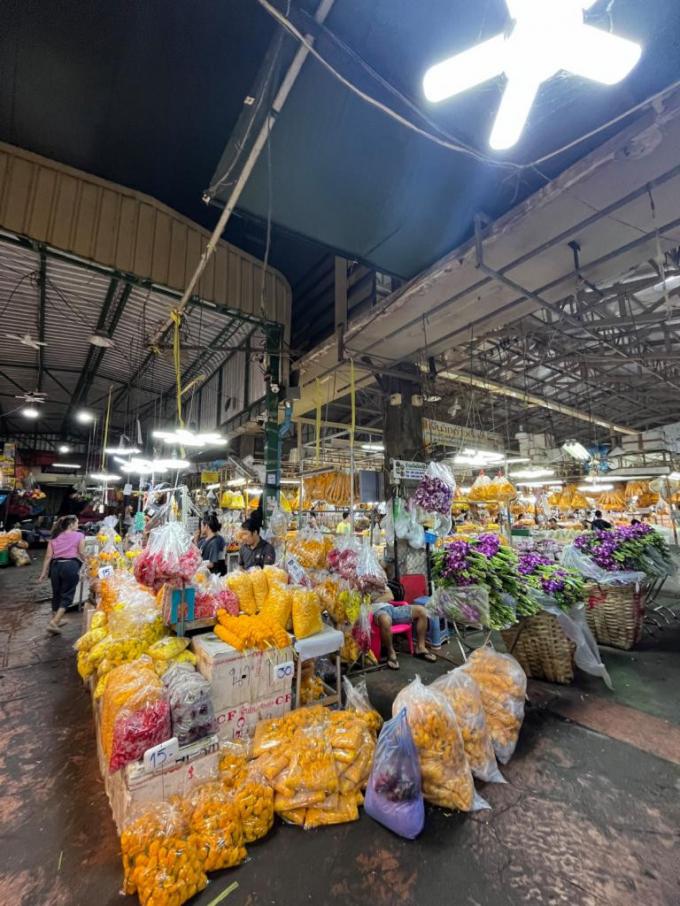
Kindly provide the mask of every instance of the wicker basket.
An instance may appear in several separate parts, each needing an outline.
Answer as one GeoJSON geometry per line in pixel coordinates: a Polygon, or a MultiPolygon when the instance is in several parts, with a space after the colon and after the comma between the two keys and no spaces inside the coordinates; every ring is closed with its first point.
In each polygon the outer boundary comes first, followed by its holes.
{"type": "Polygon", "coordinates": [[[569,685],[574,679],[573,661],[576,645],[566,637],[555,616],[542,612],[530,617],[523,617],[516,626],[501,633],[507,650],[518,660],[528,677],[569,685]]]}
{"type": "Polygon", "coordinates": [[[645,608],[645,588],[632,584],[613,586],[601,586],[591,581],[585,584],[586,604],[586,616],[589,627],[598,643],[626,650],[631,648],[641,639],[645,608]]]}

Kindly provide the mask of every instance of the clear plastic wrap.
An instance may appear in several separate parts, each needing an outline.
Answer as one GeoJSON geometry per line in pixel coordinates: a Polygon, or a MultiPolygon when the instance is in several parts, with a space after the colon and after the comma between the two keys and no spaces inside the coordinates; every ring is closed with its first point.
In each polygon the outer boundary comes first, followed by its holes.
{"type": "Polygon", "coordinates": [[[576,646],[574,654],[574,662],[580,669],[594,676],[600,677],[608,688],[613,688],[607,669],[602,661],[598,646],[588,625],[585,613],[585,605],[581,603],[574,605],[567,614],[556,605],[549,595],[537,593],[539,597],[542,608],[548,613],[555,616],[563,632],[576,646]]]}
{"type": "Polygon", "coordinates": [[[153,589],[156,593],[165,583],[171,587],[181,587],[189,583],[202,562],[201,553],[193,543],[190,535],[181,523],[172,521],[151,530],[147,545],[134,564],[134,574],[139,583],[153,589]]]}
{"type": "Polygon", "coordinates": [[[216,729],[210,683],[199,673],[184,669],[179,665],[172,665],[163,675],[163,682],[166,687],[170,709],[172,729],[172,735],[176,737],[180,746],[187,745],[214,733],[216,729]]]}
{"type": "Polygon", "coordinates": [[[252,567],[248,572],[251,582],[257,613],[261,610],[265,603],[269,589],[268,581],[268,577],[264,570],[259,567],[252,567]]]}
{"type": "Polygon", "coordinates": [[[427,513],[439,513],[443,515],[450,515],[456,484],[452,473],[448,467],[442,463],[430,462],[412,498],[413,502],[427,513]]]}
{"type": "Polygon", "coordinates": [[[465,665],[458,669],[468,672],[475,681],[479,689],[496,756],[502,764],[507,764],[515,751],[524,715],[527,679],[523,669],[512,655],[498,653],[488,646],[474,651],[465,665]]]}
{"type": "Polygon", "coordinates": [[[271,533],[272,538],[279,540],[284,539],[288,530],[289,522],[289,517],[277,503],[268,521],[268,527],[271,533]]]}
{"type": "Polygon", "coordinates": [[[120,710],[115,722],[109,767],[111,774],[126,765],[142,758],[146,750],[160,744],[171,737],[171,724],[169,704],[164,697],[157,700],[133,707],[130,703],[120,710]]]}
{"type": "Polygon", "coordinates": [[[293,630],[297,639],[302,639],[320,632],[323,627],[320,602],[314,590],[298,587],[292,587],[292,608],[293,630]]]}
{"type": "Polygon", "coordinates": [[[121,835],[121,845],[124,876],[123,892],[129,895],[138,893],[141,906],[179,906],[190,899],[207,885],[207,877],[203,866],[204,858],[195,842],[190,840],[183,813],[173,802],[148,803],[127,822],[121,835]]]}
{"type": "Polygon", "coordinates": [[[115,726],[119,713],[126,707],[133,708],[142,707],[146,704],[154,702],[163,697],[164,693],[163,685],[153,669],[153,660],[148,657],[142,657],[135,661],[119,666],[110,672],[103,695],[100,726],[102,748],[106,757],[110,758],[113,747],[115,726]]]}
{"type": "Polygon", "coordinates": [[[268,594],[260,613],[274,620],[282,629],[288,629],[291,624],[292,606],[292,587],[282,583],[270,580],[268,594]]]}
{"type": "Polygon", "coordinates": [[[454,622],[472,626],[488,626],[490,615],[489,593],[485,587],[478,585],[473,586],[449,587],[439,586],[435,588],[428,607],[432,612],[454,622]]]}
{"type": "Polygon", "coordinates": [[[325,568],[326,562],[326,550],[323,537],[319,531],[311,529],[303,529],[297,533],[296,537],[288,543],[288,552],[296,557],[303,569],[325,568]]]}
{"type": "Polygon", "coordinates": [[[241,611],[248,615],[253,615],[257,613],[257,604],[252,585],[252,578],[250,572],[237,569],[227,575],[226,580],[227,587],[235,594],[238,599],[241,611]]]}
{"type": "Polygon", "coordinates": [[[361,550],[361,543],[355,536],[349,535],[337,537],[335,547],[331,548],[327,556],[328,568],[335,573],[342,579],[349,581],[355,581],[357,566],[361,550]]]}
{"type": "Polygon", "coordinates": [[[371,705],[365,680],[361,680],[354,685],[346,675],[342,680],[342,685],[345,696],[345,706],[347,710],[354,711],[367,725],[372,732],[377,733],[382,725],[383,721],[380,715],[371,705]]]}
{"type": "Polygon", "coordinates": [[[449,703],[454,712],[463,741],[465,752],[473,775],[483,781],[501,783],[505,782],[498,768],[490,732],[488,728],[480,691],[472,676],[461,669],[457,668],[440,677],[431,684],[431,688],[441,693],[449,703]]]}
{"type": "Polygon", "coordinates": [[[373,766],[369,780],[364,805],[367,814],[398,835],[410,839],[415,839],[423,829],[425,817],[424,803],[421,785],[419,756],[408,724],[406,708],[402,708],[397,715],[385,724],[379,736],[373,766]]]}
{"type": "Polygon", "coordinates": [[[423,685],[417,676],[410,684],[400,691],[393,703],[393,716],[399,714],[402,708],[406,709],[408,723],[419,755],[423,795],[432,804],[464,811],[472,811],[489,806],[475,792],[473,777],[466,757],[462,738],[453,711],[447,701],[439,692],[423,685]]]}
{"type": "Polygon", "coordinates": [[[274,818],[274,792],[270,784],[253,768],[249,768],[245,775],[233,789],[234,800],[238,809],[243,829],[245,844],[251,843],[265,836],[273,826],[274,818]]]}
{"type": "Polygon", "coordinates": [[[357,564],[356,571],[356,585],[359,591],[363,594],[367,594],[384,589],[387,584],[387,577],[379,562],[373,549],[366,541],[362,546],[357,564]]]}
{"type": "Polygon", "coordinates": [[[610,587],[629,584],[640,585],[646,581],[646,573],[639,571],[609,571],[604,569],[588,556],[578,549],[574,544],[566,545],[559,560],[563,566],[576,570],[587,579],[594,581],[598,584],[610,587]]]}
{"type": "Polygon", "coordinates": [[[191,812],[189,820],[189,827],[192,834],[196,836],[196,844],[204,855],[204,869],[209,872],[233,867],[244,861],[247,855],[239,809],[233,797],[219,781],[211,781],[198,787],[192,792],[189,802],[191,812]]]}

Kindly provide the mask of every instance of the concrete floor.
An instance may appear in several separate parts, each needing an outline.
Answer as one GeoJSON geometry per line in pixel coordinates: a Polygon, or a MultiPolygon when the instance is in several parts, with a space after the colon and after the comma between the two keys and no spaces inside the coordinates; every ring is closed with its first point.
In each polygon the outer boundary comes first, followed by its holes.
{"type": "MultiPolygon", "coordinates": [[[[616,688],[613,693],[584,676],[568,689],[533,682],[527,716],[515,758],[503,771],[509,783],[482,788],[493,810],[465,816],[428,808],[427,827],[417,842],[402,841],[364,815],[358,823],[309,832],[278,825],[268,838],[249,848],[249,861],[236,870],[213,876],[209,886],[193,903],[207,906],[235,880],[240,886],[223,901],[231,906],[297,906],[302,903],[383,906],[457,903],[477,906],[514,906],[518,904],[570,904],[574,906],[677,906],[680,902],[680,657],[680,628],[668,628],[632,653],[604,652],[616,688]]],[[[97,765],[89,699],[78,679],[71,645],[79,633],[79,619],[73,616],[62,639],[44,636],[50,605],[36,603],[35,566],[0,570],[0,906],[122,906],[137,900],[119,896],[121,877],[117,840],[97,765]]],[[[451,666],[444,661],[430,666],[403,656],[399,674],[384,670],[367,676],[370,692],[381,711],[388,714],[394,694],[417,673],[428,679],[451,666]]]]}

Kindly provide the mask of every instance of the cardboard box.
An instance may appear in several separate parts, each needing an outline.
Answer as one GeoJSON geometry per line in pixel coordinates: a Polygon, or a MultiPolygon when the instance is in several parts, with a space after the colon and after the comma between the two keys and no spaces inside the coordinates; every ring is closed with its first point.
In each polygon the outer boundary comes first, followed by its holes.
{"type": "Polygon", "coordinates": [[[259,721],[281,716],[290,710],[292,705],[292,692],[288,692],[253,703],[245,703],[227,708],[216,713],[217,731],[221,740],[245,739],[252,736],[255,727],[259,721]]]}
{"type": "Polygon", "coordinates": [[[241,652],[221,640],[211,631],[193,637],[192,648],[197,658],[197,669],[211,683],[214,709],[218,712],[242,704],[261,701],[290,693],[294,672],[292,647],[281,649],[270,649],[263,652],[255,650],[241,652]]]}
{"type": "Polygon", "coordinates": [[[115,822],[119,833],[132,812],[140,806],[165,801],[172,795],[184,796],[196,786],[207,781],[217,779],[219,771],[219,738],[214,735],[180,749],[179,759],[171,767],[155,772],[146,772],[141,762],[136,762],[105,778],[105,783],[115,822]]]}

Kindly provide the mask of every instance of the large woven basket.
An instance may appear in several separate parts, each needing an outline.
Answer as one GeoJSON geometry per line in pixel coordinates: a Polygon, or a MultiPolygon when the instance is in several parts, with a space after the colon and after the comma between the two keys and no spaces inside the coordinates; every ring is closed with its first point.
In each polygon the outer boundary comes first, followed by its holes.
{"type": "Polygon", "coordinates": [[[518,660],[528,677],[564,684],[572,683],[574,676],[573,661],[576,645],[566,637],[555,616],[542,612],[533,616],[521,618],[516,626],[501,633],[507,650],[518,660]]]}
{"type": "Polygon", "coordinates": [[[641,639],[645,609],[645,588],[632,584],[613,586],[602,586],[590,581],[585,585],[586,603],[586,619],[597,643],[627,650],[631,648],[641,639]]]}

